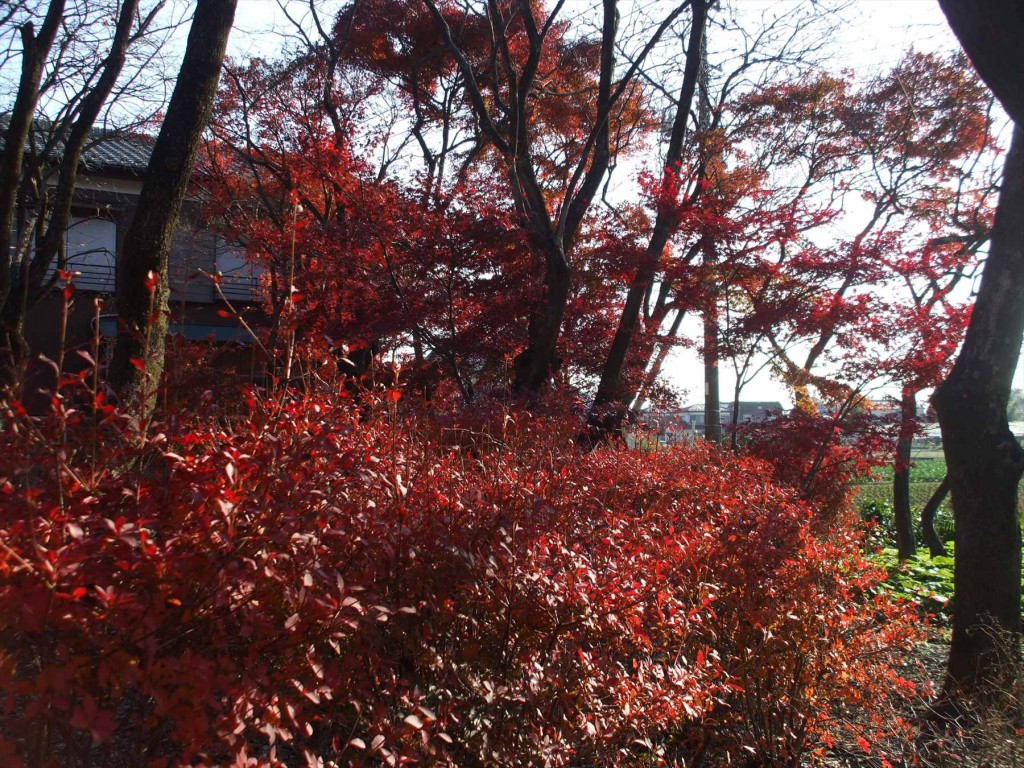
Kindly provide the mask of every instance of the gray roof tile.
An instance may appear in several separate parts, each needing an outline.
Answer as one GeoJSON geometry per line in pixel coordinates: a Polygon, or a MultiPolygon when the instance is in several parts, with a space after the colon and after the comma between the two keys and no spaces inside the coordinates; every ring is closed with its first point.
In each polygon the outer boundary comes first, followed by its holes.
{"type": "MultiPolygon", "coordinates": [[[[114,172],[142,175],[147,168],[154,141],[152,137],[104,129],[92,129],[81,162],[82,170],[95,173],[114,172]]],[[[37,119],[35,124],[37,135],[37,144],[44,144],[52,133],[52,124],[46,119],[37,119]]],[[[0,117],[0,152],[4,147],[9,116],[3,113],[0,117]]],[[[59,155],[59,145],[55,154],[59,155]]]]}
{"type": "Polygon", "coordinates": [[[95,136],[100,132],[94,131],[84,152],[82,163],[85,169],[92,171],[115,170],[142,175],[147,168],[153,145],[153,138],[140,136],[112,135],[95,136]]]}

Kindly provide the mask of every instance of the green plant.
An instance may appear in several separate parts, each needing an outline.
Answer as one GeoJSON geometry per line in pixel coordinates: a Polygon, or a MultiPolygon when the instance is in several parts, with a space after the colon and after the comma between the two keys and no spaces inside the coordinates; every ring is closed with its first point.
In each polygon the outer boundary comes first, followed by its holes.
{"type": "Polygon", "coordinates": [[[949,620],[953,590],[953,556],[930,558],[924,553],[901,563],[898,559],[896,548],[884,547],[870,559],[886,570],[887,579],[879,585],[879,590],[899,599],[913,603],[922,614],[934,616],[942,621],[949,620]]]}
{"type": "MultiPolygon", "coordinates": [[[[901,563],[898,559],[896,549],[888,546],[879,549],[876,554],[869,557],[875,564],[885,569],[888,578],[877,587],[880,591],[898,599],[905,600],[915,605],[921,614],[932,616],[942,622],[947,622],[951,615],[954,590],[954,559],[953,544],[949,542],[950,555],[931,558],[926,553],[922,553],[901,563]]],[[[1024,598],[1022,598],[1022,609],[1024,609],[1024,598]]]]}
{"type": "MultiPolygon", "coordinates": [[[[892,487],[878,483],[859,487],[857,496],[860,519],[868,526],[867,541],[870,548],[890,546],[895,540],[893,524],[892,487]]],[[[940,539],[948,544],[954,540],[954,523],[948,497],[938,508],[935,519],[935,527],[940,539]]],[[[919,517],[921,511],[939,484],[920,483],[911,485],[911,504],[915,517],[919,517]]],[[[921,534],[919,521],[915,520],[915,528],[918,546],[926,549],[926,543],[921,534]]]]}

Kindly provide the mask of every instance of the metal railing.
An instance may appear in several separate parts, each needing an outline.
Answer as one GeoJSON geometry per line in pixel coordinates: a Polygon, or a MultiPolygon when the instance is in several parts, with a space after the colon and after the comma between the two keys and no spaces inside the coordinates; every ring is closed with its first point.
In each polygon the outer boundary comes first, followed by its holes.
{"type": "MultiPolygon", "coordinates": [[[[77,290],[105,293],[114,293],[116,289],[116,263],[113,255],[108,253],[109,259],[108,263],[98,263],[94,259],[89,261],[79,260],[81,254],[77,254],[67,259],[66,270],[75,274],[73,283],[77,290]]],[[[63,281],[57,281],[57,285],[63,286],[63,281]]],[[[97,254],[90,254],[93,258],[97,254]]]]}
{"type": "Polygon", "coordinates": [[[256,296],[256,292],[259,285],[259,278],[253,274],[251,268],[231,271],[222,274],[220,288],[225,298],[231,301],[241,301],[245,302],[252,301],[256,296]]]}

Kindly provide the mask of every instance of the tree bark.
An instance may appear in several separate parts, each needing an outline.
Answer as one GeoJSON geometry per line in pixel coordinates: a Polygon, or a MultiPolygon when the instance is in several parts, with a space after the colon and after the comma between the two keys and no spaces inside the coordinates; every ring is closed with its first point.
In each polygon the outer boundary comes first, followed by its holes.
{"type": "Polygon", "coordinates": [[[1024,42],[1024,6],[1017,0],[939,0],[939,4],[955,34],[980,75],[1018,125],[1024,125],[1024,59],[1021,55],[1021,46],[1024,42]]]}
{"type": "Polygon", "coordinates": [[[898,559],[904,561],[916,555],[916,545],[910,495],[910,474],[911,454],[916,418],[916,392],[904,388],[901,399],[901,414],[900,429],[896,449],[896,458],[893,478],[894,522],[898,559]]]}
{"type": "Polygon", "coordinates": [[[955,588],[952,641],[944,691],[950,699],[1001,679],[1010,670],[1007,661],[1019,653],[1020,619],[1021,533],[1017,510],[1017,488],[1024,469],[1024,452],[1010,431],[1005,413],[1024,331],[1024,130],[1016,127],[1007,158],[988,258],[962,351],[948,378],[932,396],[941,429],[956,526],[955,588]]]}
{"type": "Polygon", "coordinates": [[[944,556],[947,554],[944,544],[938,535],[934,524],[935,516],[939,507],[949,492],[949,485],[948,476],[945,476],[940,484],[934,491],[922,510],[921,519],[922,535],[929,549],[930,557],[944,556]]]}
{"type": "Polygon", "coordinates": [[[168,258],[171,242],[200,141],[210,117],[237,0],[198,0],[178,77],[143,183],[137,212],[127,234],[120,261],[117,296],[118,335],[109,373],[110,382],[118,393],[122,405],[142,418],[148,416],[155,404],[155,394],[162,373],[168,317],[168,258]]]}
{"type": "MultiPolygon", "coordinates": [[[[718,292],[716,286],[710,286],[709,294],[703,317],[704,342],[703,357],[704,361],[705,415],[705,440],[715,444],[720,444],[722,439],[719,362],[718,292]]],[[[705,266],[715,265],[713,247],[708,247],[705,258],[705,266]]]]}
{"type": "MultiPolygon", "coordinates": [[[[661,267],[662,257],[675,228],[678,216],[669,206],[662,206],[657,213],[651,237],[636,273],[629,286],[617,329],[607,356],[596,395],[588,419],[591,434],[589,440],[602,440],[620,426],[628,405],[622,384],[623,374],[645,296],[661,267]]],[[[667,191],[672,184],[677,183],[687,125],[703,60],[704,37],[708,7],[706,0],[696,0],[692,5],[692,20],[688,39],[684,75],[674,117],[661,188],[667,191]]]]}
{"type": "Polygon", "coordinates": [[[52,0],[37,36],[31,23],[25,23],[20,30],[22,42],[22,64],[18,88],[8,121],[3,152],[0,156],[0,312],[5,306],[12,289],[11,233],[17,206],[25,149],[33,124],[45,62],[59,30],[65,5],[64,0],[52,0]]]}
{"type": "Polygon", "coordinates": [[[1021,616],[1020,611],[1021,534],[1017,510],[1017,489],[1024,467],[1024,453],[1009,429],[1005,413],[1024,330],[1024,129],[1024,57],[1024,7],[1016,0],[940,0],[940,6],[976,69],[1017,124],[1007,157],[988,259],[962,351],[950,375],[933,396],[942,432],[956,528],[955,591],[952,644],[944,690],[949,697],[1012,671],[1020,651],[1021,616]]]}
{"type": "Polygon", "coordinates": [[[570,288],[571,268],[563,251],[558,246],[549,246],[550,251],[546,256],[546,265],[543,295],[539,305],[534,311],[530,319],[527,348],[516,357],[514,387],[517,391],[537,391],[561,365],[557,355],[557,345],[570,288]]]}

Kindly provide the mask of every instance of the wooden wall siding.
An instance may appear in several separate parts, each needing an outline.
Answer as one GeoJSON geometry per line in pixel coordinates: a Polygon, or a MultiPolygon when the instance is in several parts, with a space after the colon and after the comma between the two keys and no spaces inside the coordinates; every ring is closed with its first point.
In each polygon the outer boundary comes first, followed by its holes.
{"type": "Polygon", "coordinates": [[[216,270],[216,238],[211,232],[198,228],[196,205],[187,201],[183,208],[179,223],[172,242],[169,258],[169,282],[171,290],[170,301],[176,301],[209,303],[215,301],[217,297],[211,280],[201,273],[213,274],[216,270]]]}

